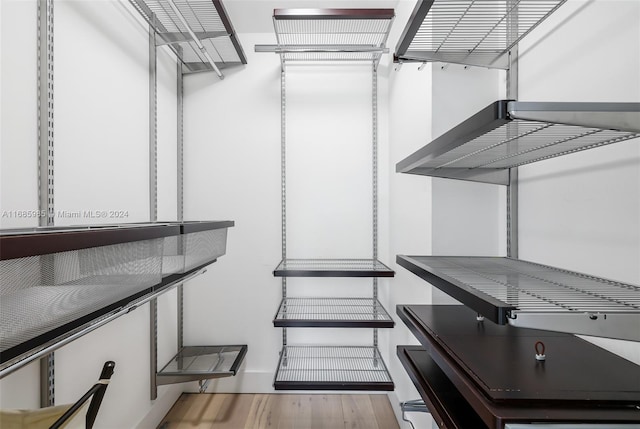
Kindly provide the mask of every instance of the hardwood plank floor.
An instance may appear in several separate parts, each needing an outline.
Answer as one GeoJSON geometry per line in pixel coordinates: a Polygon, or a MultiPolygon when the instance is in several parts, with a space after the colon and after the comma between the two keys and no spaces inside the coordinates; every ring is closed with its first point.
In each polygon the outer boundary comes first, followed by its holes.
{"type": "Polygon", "coordinates": [[[164,429],[339,429],[400,429],[386,394],[375,395],[279,394],[217,394],[183,394],[165,417],[159,428],[164,429]]]}

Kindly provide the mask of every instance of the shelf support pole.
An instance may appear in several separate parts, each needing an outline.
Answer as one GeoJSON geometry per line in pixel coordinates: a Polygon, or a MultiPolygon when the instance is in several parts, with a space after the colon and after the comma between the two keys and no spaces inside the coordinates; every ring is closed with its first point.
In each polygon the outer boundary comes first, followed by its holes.
{"type": "MultiPolygon", "coordinates": [[[[507,187],[507,256],[513,258],[518,258],[518,167],[509,169],[509,184],[507,187]]],[[[509,63],[509,67],[506,72],[506,93],[507,99],[517,100],[518,96],[518,44],[516,43],[511,49],[508,57],[509,63]]],[[[508,0],[508,7],[513,9],[513,13],[508,15],[507,22],[507,42],[510,44],[518,39],[518,19],[517,0],[508,0]]]]}
{"type": "MultiPolygon", "coordinates": [[[[38,162],[39,184],[38,190],[39,200],[39,226],[53,226],[55,214],[54,207],[54,90],[53,84],[54,74],[53,62],[54,56],[54,7],[53,0],[39,0],[37,9],[38,19],[38,47],[37,66],[38,80],[38,162]]],[[[54,365],[54,352],[47,355],[40,360],[40,403],[41,407],[55,406],[54,365]]],[[[44,284],[53,284],[52,280],[53,273],[42,273],[44,284]]],[[[49,255],[44,258],[50,258],[52,263],[53,256],[49,255]]]]}
{"type": "MultiPolygon", "coordinates": [[[[177,95],[177,163],[177,221],[184,221],[184,158],[183,133],[184,115],[183,104],[184,98],[183,73],[182,52],[182,47],[177,47],[178,53],[176,74],[177,78],[177,83],[176,87],[177,95]]],[[[184,345],[184,291],[183,284],[179,284],[177,290],[177,349],[179,353],[184,345]]],[[[185,254],[185,244],[182,235],[178,239],[178,247],[180,250],[180,254],[185,254]]],[[[179,357],[178,368],[183,368],[183,363],[181,358],[179,357]]]]}
{"type": "MultiPolygon", "coordinates": [[[[377,63],[373,60],[372,67],[372,249],[372,255],[374,262],[378,260],[378,134],[378,84],[377,63]]],[[[374,309],[377,309],[376,303],[378,302],[378,277],[373,277],[373,291],[374,309]]],[[[373,344],[376,351],[378,346],[378,328],[373,328],[373,344]]]]}
{"type": "MultiPolygon", "coordinates": [[[[287,256],[287,240],[286,217],[286,70],[284,62],[281,65],[281,126],[281,230],[282,260],[285,260],[287,256]]],[[[282,277],[282,299],[286,301],[287,293],[287,281],[286,277],[282,277]]],[[[283,350],[286,352],[287,338],[287,331],[284,327],[282,331],[283,350]]],[[[285,306],[284,311],[287,311],[285,306]]]]}
{"type": "MultiPolygon", "coordinates": [[[[149,183],[150,221],[157,221],[157,65],[156,34],[155,30],[156,24],[156,17],[154,13],[151,18],[151,24],[149,27],[149,183]]],[[[150,399],[154,401],[157,397],[157,381],[156,377],[157,369],[157,299],[155,298],[150,301],[150,399]]]]}

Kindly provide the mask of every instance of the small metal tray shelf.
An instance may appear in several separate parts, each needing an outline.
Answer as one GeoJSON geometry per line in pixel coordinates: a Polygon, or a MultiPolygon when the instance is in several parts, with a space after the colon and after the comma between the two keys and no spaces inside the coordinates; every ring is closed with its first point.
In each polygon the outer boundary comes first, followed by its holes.
{"type": "Polygon", "coordinates": [[[500,257],[424,256],[411,256],[397,255],[397,263],[495,323],[589,335],[640,341],[640,286],[633,285],[521,260],[500,257]]]}
{"type": "Polygon", "coordinates": [[[550,102],[520,102],[509,100],[498,100],[429,143],[395,165],[397,172],[505,185],[509,184],[509,169],[559,156],[640,137],[640,103],[572,103],[550,102]]]}
{"type": "Polygon", "coordinates": [[[561,6],[567,0],[478,0],[462,1],[440,0],[419,0],[405,28],[396,48],[395,60],[399,62],[443,62],[504,69],[509,68],[507,54],[514,45],[561,6]]]}
{"type": "Polygon", "coordinates": [[[420,342],[426,352],[488,427],[503,427],[507,423],[556,422],[573,423],[622,423],[637,422],[640,416],[640,367],[630,362],[573,335],[502,326],[476,320],[476,313],[471,309],[458,305],[399,305],[396,312],[420,342]],[[534,344],[542,340],[546,346],[546,361],[536,361],[534,344]]]}
{"type": "Polygon", "coordinates": [[[247,352],[247,345],[223,345],[221,346],[185,346],[157,373],[156,377],[158,385],[172,384],[178,383],[235,376],[245,357],[247,352]]]}
{"type": "Polygon", "coordinates": [[[279,390],[355,390],[378,391],[390,391],[394,389],[394,384],[378,349],[370,346],[285,346],[281,352],[278,367],[274,381],[274,389],[279,390]]]}
{"type": "Polygon", "coordinates": [[[282,300],[278,312],[273,321],[275,327],[333,327],[356,328],[393,328],[395,324],[380,302],[372,298],[297,298],[287,297],[282,300]]]}
{"type": "Polygon", "coordinates": [[[274,276],[279,277],[393,277],[396,273],[384,264],[377,260],[371,259],[293,259],[289,258],[281,261],[274,271],[274,276]]]}
{"type": "Polygon", "coordinates": [[[185,67],[185,73],[191,73],[205,71],[214,71],[222,78],[220,69],[243,64],[247,62],[242,48],[221,0],[128,0],[132,4],[156,32],[160,39],[156,41],[156,45],[168,45],[183,63],[185,67]]]}

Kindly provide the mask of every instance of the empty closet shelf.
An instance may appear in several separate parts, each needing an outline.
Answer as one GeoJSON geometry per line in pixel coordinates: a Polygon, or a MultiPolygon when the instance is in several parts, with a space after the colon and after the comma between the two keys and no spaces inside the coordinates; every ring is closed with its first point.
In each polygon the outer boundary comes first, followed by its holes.
{"type": "Polygon", "coordinates": [[[411,256],[397,255],[397,263],[495,323],[573,333],[640,341],[640,286],[615,281],[521,260],[499,257],[467,257],[411,256]]]}
{"type": "Polygon", "coordinates": [[[281,390],[394,390],[394,384],[377,348],[369,346],[286,346],[282,349],[274,383],[274,389],[281,390]]]}
{"type": "Polygon", "coordinates": [[[550,102],[522,102],[502,100],[493,103],[426,145],[397,164],[396,171],[406,173],[506,185],[510,182],[508,169],[559,156],[640,137],[640,103],[572,103],[550,102]]]}
{"type": "Polygon", "coordinates": [[[292,62],[336,61],[341,62],[367,61],[377,63],[383,54],[389,52],[385,45],[395,14],[393,9],[275,9],[273,17],[274,27],[277,41],[277,45],[256,45],[255,52],[273,52],[280,55],[283,63],[292,62]]]}
{"type": "Polygon", "coordinates": [[[237,35],[220,0],[191,0],[187,1],[165,0],[129,0],[155,31],[157,35],[156,45],[168,45],[184,63],[186,69],[184,73],[190,73],[215,70],[237,65],[246,64],[246,58],[243,50],[238,40],[237,35]]]}
{"type": "Polygon", "coordinates": [[[275,327],[334,327],[357,328],[390,328],[394,327],[394,322],[378,300],[371,298],[289,298],[283,299],[273,322],[275,327]]]}
{"type": "Polygon", "coordinates": [[[201,380],[235,376],[245,357],[247,350],[247,345],[223,345],[221,346],[186,346],[181,349],[162,370],[159,371],[156,376],[158,385],[170,384],[201,380]]]}
{"type": "Polygon", "coordinates": [[[439,0],[419,0],[396,47],[396,61],[444,62],[504,69],[509,68],[507,53],[515,44],[562,5],[567,0],[529,0],[507,1],[482,0],[462,1],[439,0]]]}
{"type": "Polygon", "coordinates": [[[288,258],[281,261],[274,271],[274,276],[279,277],[393,277],[395,272],[379,261],[374,259],[290,259],[288,258]]]}

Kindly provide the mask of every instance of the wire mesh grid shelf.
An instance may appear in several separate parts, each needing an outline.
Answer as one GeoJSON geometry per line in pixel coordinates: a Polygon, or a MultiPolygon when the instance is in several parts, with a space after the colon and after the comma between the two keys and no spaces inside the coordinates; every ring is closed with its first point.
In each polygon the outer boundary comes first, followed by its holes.
{"type": "Polygon", "coordinates": [[[369,298],[296,298],[288,297],[283,299],[274,320],[274,327],[341,327],[364,328],[391,328],[395,325],[388,313],[377,299],[369,298]]]}
{"type": "Polygon", "coordinates": [[[256,52],[274,52],[280,54],[282,62],[352,62],[365,61],[378,63],[382,55],[388,51],[385,45],[395,15],[393,9],[275,9],[273,19],[277,45],[256,45],[256,52]]]}
{"type": "Polygon", "coordinates": [[[640,341],[640,286],[615,281],[530,262],[503,257],[469,257],[407,256],[399,255],[396,262],[494,322],[501,324],[509,323],[513,325],[625,339],[640,341]]]}
{"type": "Polygon", "coordinates": [[[393,277],[395,272],[379,261],[374,259],[294,259],[288,258],[281,261],[274,271],[274,276],[279,277],[393,277]]]}
{"type": "Polygon", "coordinates": [[[285,346],[281,352],[280,359],[274,382],[274,389],[279,390],[393,390],[394,384],[377,348],[369,346],[285,346]]]}
{"type": "Polygon", "coordinates": [[[158,385],[178,383],[182,382],[235,376],[246,355],[247,349],[247,345],[224,345],[222,346],[188,346],[181,348],[177,354],[157,374],[158,385]]]}
{"type": "Polygon", "coordinates": [[[508,69],[508,59],[506,53],[519,41],[563,4],[567,0],[473,0],[469,1],[455,0],[419,0],[398,43],[395,56],[397,61],[444,62],[504,69],[508,69]]]}
{"type": "Polygon", "coordinates": [[[26,363],[44,349],[53,349],[70,338],[76,338],[202,272],[203,268],[225,253],[228,228],[235,224],[231,221],[209,221],[205,222],[150,223],[68,227],[52,227],[0,230],[0,371],[11,370],[26,363]]]}
{"type": "Polygon", "coordinates": [[[507,185],[509,180],[508,169],[564,155],[640,137],[640,103],[577,103],[521,102],[501,100],[490,105],[398,163],[395,169],[399,172],[507,185]]]}
{"type": "Polygon", "coordinates": [[[184,63],[186,68],[185,73],[214,70],[212,61],[218,69],[236,65],[246,64],[246,58],[232,25],[220,0],[129,0],[132,4],[155,30],[160,39],[156,44],[163,45],[168,45],[184,63]]]}

